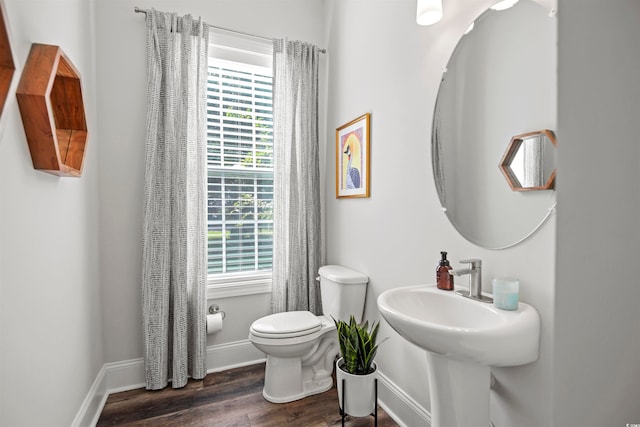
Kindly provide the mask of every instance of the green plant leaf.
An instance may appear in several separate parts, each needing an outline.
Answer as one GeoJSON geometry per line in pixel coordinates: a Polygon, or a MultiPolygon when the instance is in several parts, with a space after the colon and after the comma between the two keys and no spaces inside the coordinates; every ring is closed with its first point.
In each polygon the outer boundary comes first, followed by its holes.
{"type": "Polygon", "coordinates": [[[361,375],[366,374],[372,371],[372,366],[378,347],[376,344],[377,336],[379,329],[379,322],[373,322],[370,329],[369,324],[366,320],[362,325],[358,325],[355,316],[351,315],[348,323],[341,321],[337,321],[334,317],[338,336],[340,350],[344,363],[344,370],[352,374],[361,375]]]}

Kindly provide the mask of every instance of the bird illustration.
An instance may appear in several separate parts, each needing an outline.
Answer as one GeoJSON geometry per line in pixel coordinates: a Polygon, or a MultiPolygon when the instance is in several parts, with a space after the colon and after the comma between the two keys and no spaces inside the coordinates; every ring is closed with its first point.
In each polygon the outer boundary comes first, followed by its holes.
{"type": "Polygon", "coordinates": [[[349,137],[347,141],[346,148],[344,152],[348,159],[346,175],[346,189],[353,189],[360,188],[361,181],[360,172],[357,167],[352,167],[352,158],[354,153],[352,151],[352,145],[360,143],[359,142],[356,137],[349,137]]]}

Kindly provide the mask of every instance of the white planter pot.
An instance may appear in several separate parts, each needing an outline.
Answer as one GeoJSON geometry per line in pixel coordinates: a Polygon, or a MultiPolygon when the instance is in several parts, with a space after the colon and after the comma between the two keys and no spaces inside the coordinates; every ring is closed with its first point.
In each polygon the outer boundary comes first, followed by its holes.
{"type": "Polygon", "coordinates": [[[367,416],[374,413],[377,404],[376,400],[375,381],[377,377],[377,367],[374,361],[373,366],[374,370],[372,373],[364,375],[356,375],[345,372],[340,367],[343,358],[339,358],[336,364],[336,377],[337,381],[338,397],[341,410],[352,416],[358,417],[367,416]],[[345,408],[342,408],[343,397],[342,382],[343,378],[345,380],[344,391],[344,402],[345,408]]]}

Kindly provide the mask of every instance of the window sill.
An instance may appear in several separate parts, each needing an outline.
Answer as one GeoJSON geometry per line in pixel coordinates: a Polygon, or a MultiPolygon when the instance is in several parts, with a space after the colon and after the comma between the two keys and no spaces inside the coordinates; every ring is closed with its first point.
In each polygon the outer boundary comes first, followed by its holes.
{"type": "Polygon", "coordinates": [[[207,299],[216,299],[261,294],[270,293],[272,281],[271,272],[256,274],[248,274],[218,275],[209,277],[207,287],[207,299]]]}

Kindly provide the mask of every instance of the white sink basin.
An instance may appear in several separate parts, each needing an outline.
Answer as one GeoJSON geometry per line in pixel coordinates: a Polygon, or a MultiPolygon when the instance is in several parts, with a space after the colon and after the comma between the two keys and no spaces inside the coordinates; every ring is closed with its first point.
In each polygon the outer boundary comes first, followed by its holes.
{"type": "Polygon", "coordinates": [[[458,360],[489,366],[515,366],[527,364],[537,360],[538,356],[540,327],[540,316],[533,306],[520,302],[518,310],[510,311],[498,309],[491,304],[475,301],[461,296],[449,291],[442,291],[433,286],[423,285],[397,288],[383,292],[378,299],[378,306],[382,315],[392,328],[409,341],[430,352],[458,360]]]}

